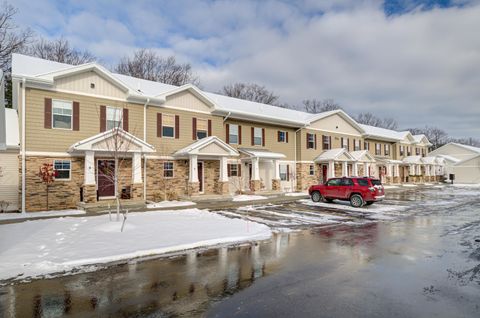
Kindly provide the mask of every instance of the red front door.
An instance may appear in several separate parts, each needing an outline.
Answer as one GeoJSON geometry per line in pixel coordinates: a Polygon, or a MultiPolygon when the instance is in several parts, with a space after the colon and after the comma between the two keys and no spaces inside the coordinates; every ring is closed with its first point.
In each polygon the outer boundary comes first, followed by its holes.
{"type": "Polygon", "coordinates": [[[99,197],[111,197],[115,196],[115,160],[98,160],[97,166],[98,178],[97,182],[98,184],[98,193],[99,197]]]}
{"type": "Polygon", "coordinates": [[[322,183],[325,183],[327,181],[328,167],[327,165],[322,165],[322,183]]]}
{"type": "Polygon", "coordinates": [[[199,184],[199,192],[202,193],[204,192],[203,186],[204,182],[203,177],[203,162],[198,162],[197,164],[197,168],[199,184]]]}

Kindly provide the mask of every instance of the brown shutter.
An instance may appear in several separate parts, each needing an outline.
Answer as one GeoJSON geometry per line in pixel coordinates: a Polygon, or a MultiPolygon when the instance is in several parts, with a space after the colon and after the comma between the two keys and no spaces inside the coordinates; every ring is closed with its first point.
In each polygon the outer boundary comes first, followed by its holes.
{"type": "Polygon", "coordinates": [[[287,174],[286,178],[288,179],[285,181],[289,181],[290,175],[290,171],[288,163],[286,167],[287,169],[286,174],[287,174]]]}
{"type": "Polygon", "coordinates": [[[332,143],[331,136],[329,136],[329,149],[332,149],[332,145],[333,147],[332,143]]]}
{"type": "Polygon", "coordinates": [[[157,137],[162,137],[162,113],[157,113],[157,137]]]}
{"type": "Polygon", "coordinates": [[[314,137],[314,144],[316,150],[317,148],[317,136],[315,132],[314,137]]]}
{"type": "Polygon", "coordinates": [[[102,132],[106,131],[106,106],[102,105],[100,107],[100,132],[102,132]]]}
{"type": "Polygon", "coordinates": [[[350,147],[349,138],[347,138],[347,151],[350,151],[350,147]]]}
{"type": "Polygon", "coordinates": [[[212,122],[209,118],[208,123],[208,136],[212,136],[212,122]]]}
{"type": "Polygon", "coordinates": [[[243,165],[239,164],[238,165],[238,176],[241,177],[241,166],[243,165]]]}
{"type": "MultiPolygon", "coordinates": [[[[228,144],[230,143],[229,136],[229,124],[226,124],[226,143],[228,144]]],[[[230,172],[230,169],[229,170],[230,172]]]]}
{"type": "Polygon", "coordinates": [[[327,150],[325,148],[324,141],[324,137],[326,136],[322,135],[321,138],[322,136],[321,140],[322,144],[322,150],[327,150]]]}
{"type": "Polygon", "coordinates": [[[50,98],[45,98],[44,101],[44,128],[49,129],[53,128],[52,127],[52,99],[50,98]]]}
{"type": "Polygon", "coordinates": [[[306,149],[309,149],[309,135],[311,134],[307,133],[306,134],[306,149]]]}
{"type": "Polygon", "coordinates": [[[339,138],[341,139],[341,143],[340,148],[343,148],[344,143],[343,145],[344,138],[343,137],[339,138]]]}
{"type": "Polygon", "coordinates": [[[241,145],[242,143],[242,126],[240,125],[238,125],[238,144],[241,145]]]}
{"type": "Polygon", "coordinates": [[[180,126],[179,115],[175,115],[175,139],[179,139],[180,135],[180,126]]]}
{"type": "Polygon", "coordinates": [[[254,127],[251,127],[251,144],[253,147],[254,143],[254,127]]]}
{"type": "Polygon", "coordinates": [[[73,127],[72,127],[74,131],[79,131],[79,102],[75,102],[74,100],[73,105],[73,127]]]}
{"type": "Polygon", "coordinates": [[[262,128],[262,146],[265,147],[265,130],[266,129],[262,128]]]}
{"type": "Polygon", "coordinates": [[[280,142],[280,131],[277,131],[277,142],[280,142]]]}
{"type": "Polygon", "coordinates": [[[129,110],[126,108],[124,108],[123,111],[123,130],[128,132],[129,128],[129,110]]]}
{"type": "Polygon", "coordinates": [[[288,135],[288,130],[286,133],[286,142],[288,143],[289,142],[288,135]]]}
{"type": "Polygon", "coordinates": [[[192,119],[192,139],[195,140],[197,139],[197,120],[194,116],[192,119]]]}
{"type": "Polygon", "coordinates": [[[231,164],[228,164],[227,167],[227,173],[228,177],[231,177],[231,164]]]}

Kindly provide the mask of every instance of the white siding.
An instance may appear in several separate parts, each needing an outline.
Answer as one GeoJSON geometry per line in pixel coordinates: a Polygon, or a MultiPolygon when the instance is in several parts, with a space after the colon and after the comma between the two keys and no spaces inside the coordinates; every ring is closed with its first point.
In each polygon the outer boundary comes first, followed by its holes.
{"type": "Polygon", "coordinates": [[[0,201],[4,200],[11,203],[7,209],[11,211],[18,210],[18,194],[19,180],[18,153],[14,153],[2,152],[0,155],[0,166],[1,170],[0,181],[0,201]]]}

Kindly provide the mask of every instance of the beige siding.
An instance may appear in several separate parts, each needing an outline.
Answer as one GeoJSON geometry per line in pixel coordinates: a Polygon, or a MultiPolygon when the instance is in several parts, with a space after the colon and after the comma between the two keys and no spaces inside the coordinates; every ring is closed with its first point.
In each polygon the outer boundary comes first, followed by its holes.
{"type": "Polygon", "coordinates": [[[189,91],[183,91],[178,93],[171,96],[167,97],[165,105],[167,106],[171,106],[188,110],[204,112],[211,112],[213,108],[211,108],[195,96],[189,91]]]}
{"type": "Polygon", "coordinates": [[[222,126],[223,118],[220,116],[215,116],[204,114],[167,108],[150,106],[147,111],[147,142],[155,147],[158,155],[166,156],[167,155],[171,155],[178,150],[183,148],[195,142],[192,137],[192,118],[195,117],[198,119],[208,119],[212,120],[212,135],[221,137],[223,130],[222,126]],[[179,115],[179,131],[180,135],[178,139],[174,138],[157,137],[157,113],[179,115]]]}
{"type": "Polygon", "coordinates": [[[250,148],[267,149],[273,152],[284,154],[286,156],[285,160],[294,160],[295,154],[294,148],[295,146],[294,139],[295,129],[286,127],[261,124],[253,124],[248,122],[228,119],[223,127],[222,133],[219,137],[224,141],[226,141],[226,131],[225,124],[235,124],[242,127],[242,145],[231,144],[232,147],[237,148],[250,148]],[[253,146],[251,142],[251,127],[265,128],[265,147],[261,146],[253,146]],[[288,132],[288,143],[282,142],[278,142],[278,131],[284,131],[288,132]]]}
{"type": "Polygon", "coordinates": [[[18,200],[19,178],[18,171],[19,173],[19,164],[18,153],[0,152],[0,201],[6,201],[10,203],[8,210],[18,210],[18,200]]]}
{"type": "Polygon", "coordinates": [[[331,136],[332,145],[330,149],[341,148],[341,138],[349,138],[349,151],[353,151],[354,147],[354,140],[360,140],[360,147],[362,150],[364,149],[363,140],[361,137],[357,137],[349,135],[333,133],[314,130],[306,129],[302,129],[298,134],[297,143],[297,147],[299,155],[297,160],[304,161],[312,161],[324,151],[322,147],[323,147],[322,136],[331,136]],[[317,139],[317,149],[307,149],[306,140],[306,133],[315,134],[317,139]]]}
{"type": "Polygon", "coordinates": [[[112,106],[121,108],[125,107],[129,109],[129,132],[143,139],[143,105],[97,98],[79,95],[75,95],[27,88],[26,95],[26,120],[27,124],[26,137],[26,151],[38,151],[63,152],[68,150],[70,146],[79,141],[92,136],[100,132],[100,105],[112,106]],[[60,129],[44,129],[44,99],[47,98],[77,101],[80,105],[80,131],[60,129]]]}
{"type": "Polygon", "coordinates": [[[355,135],[360,138],[361,132],[359,131],[343,118],[339,114],[335,114],[319,120],[313,123],[309,127],[315,129],[319,129],[323,131],[333,132],[338,134],[355,135]]]}
{"type": "Polygon", "coordinates": [[[58,79],[55,82],[55,87],[58,89],[78,92],[116,98],[126,98],[126,94],[120,88],[104,78],[100,76],[94,71],[90,71],[58,79]],[[92,83],[95,84],[95,88],[91,88],[92,83]]]}
{"type": "MultiPolygon", "coordinates": [[[[369,153],[373,156],[379,156],[391,159],[395,159],[394,154],[395,154],[394,147],[395,149],[395,144],[390,142],[381,141],[373,139],[367,139],[366,141],[370,142],[369,143],[369,153]],[[376,154],[375,150],[376,144],[380,144],[381,145],[380,154],[376,154]],[[386,144],[390,145],[390,151],[389,155],[385,155],[385,146],[386,144]]],[[[363,146],[362,144],[362,148],[363,150],[363,146]]]]}

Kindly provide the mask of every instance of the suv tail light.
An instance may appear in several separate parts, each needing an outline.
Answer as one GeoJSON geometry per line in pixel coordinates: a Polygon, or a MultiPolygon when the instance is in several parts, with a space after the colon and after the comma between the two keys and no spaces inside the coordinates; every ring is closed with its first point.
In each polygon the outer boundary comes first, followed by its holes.
{"type": "Polygon", "coordinates": [[[371,192],[375,192],[375,188],[374,187],[370,187],[368,188],[371,192]]]}

